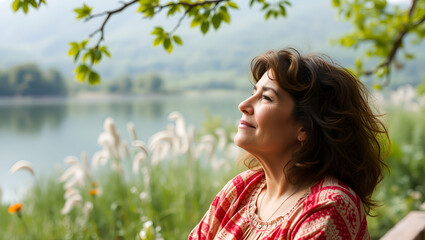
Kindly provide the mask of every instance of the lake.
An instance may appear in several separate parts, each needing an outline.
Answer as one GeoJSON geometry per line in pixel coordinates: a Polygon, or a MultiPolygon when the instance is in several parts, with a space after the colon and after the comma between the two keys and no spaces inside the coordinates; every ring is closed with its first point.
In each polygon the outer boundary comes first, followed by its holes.
{"type": "Polygon", "coordinates": [[[198,131],[208,115],[220,116],[223,122],[229,124],[236,123],[241,115],[238,109],[238,105],[247,95],[238,94],[181,96],[119,97],[111,97],[105,98],[95,97],[56,99],[26,99],[0,100],[0,186],[3,192],[2,202],[8,202],[17,201],[32,183],[32,177],[28,172],[22,171],[10,175],[8,171],[13,164],[20,160],[26,160],[32,162],[36,176],[48,175],[60,170],[65,166],[63,162],[64,158],[70,155],[79,157],[82,151],[86,151],[89,158],[101,148],[97,143],[97,137],[103,130],[103,121],[108,117],[113,118],[121,137],[129,143],[131,139],[126,129],[126,125],[130,121],[134,123],[138,138],[146,142],[150,136],[166,127],[170,122],[167,117],[170,112],[178,111],[186,118],[186,124],[193,124],[198,131]]]}

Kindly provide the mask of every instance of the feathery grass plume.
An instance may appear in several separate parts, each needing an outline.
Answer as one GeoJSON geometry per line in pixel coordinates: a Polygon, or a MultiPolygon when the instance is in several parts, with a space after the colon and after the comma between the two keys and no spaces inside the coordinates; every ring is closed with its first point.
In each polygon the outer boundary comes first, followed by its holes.
{"type": "Polygon", "coordinates": [[[217,149],[220,150],[224,150],[227,144],[227,136],[226,131],[222,128],[218,128],[214,131],[218,138],[217,149]]]}
{"type": "Polygon", "coordinates": [[[179,155],[185,154],[188,150],[190,146],[190,137],[186,128],[185,120],[181,113],[174,111],[176,112],[172,112],[168,115],[168,119],[171,121],[175,121],[175,128],[171,128],[173,129],[175,134],[174,139],[179,143],[173,145],[174,147],[174,152],[178,154],[179,155]]]}
{"type": "Polygon", "coordinates": [[[173,133],[168,130],[164,130],[157,133],[152,136],[151,137],[148,142],[148,147],[151,153],[152,153],[151,162],[154,166],[155,165],[160,161],[166,157],[170,151],[172,147],[173,141],[173,133]]]}
{"type": "Polygon", "coordinates": [[[89,171],[91,170],[91,167],[89,163],[88,157],[85,151],[82,151],[81,154],[81,159],[84,164],[85,170],[86,168],[88,172],[89,171]]]}
{"type": "Polygon", "coordinates": [[[92,158],[92,168],[95,169],[100,166],[105,166],[108,161],[110,157],[109,152],[104,149],[102,149],[94,154],[92,158]]]}
{"type": "Polygon", "coordinates": [[[99,135],[98,140],[98,144],[102,146],[104,151],[107,151],[109,156],[110,156],[115,159],[120,159],[119,151],[116,144],[116,140],[114,138],[111,133],[107,132],[103,132],[99,135]]]}
{"type": "Polygon", "coordinates": [[[130,134],[131,137],[133,141],[136,141],[137,139],[137,135],[135,130],[135,126],[133,122],[128,122],[127,125],[127,130],[130,134]]]}
{"type": "MultiPolygon", "coordinates": [[[[114,123],[113,119],[108,117],[104,122],[104,132],[101,133],[98,138],[98,144],[102,146],[102,151],[106,152],[109,154],[101,153],[98,154],[96,160],[102,160],[102,162],[108,161],[111,157],[113,161],[110,163],[111,169],[121,174],[124,174],[124,167],[122,162],[123,154],[125,157],[129,157],[129,153],[127,144],[121,141],[120,137],[114,123]]],[[[92,163],[97,166],[97,162],[92,163]]]]}
{"type": "Polygon", "coordinates": [[[36,176],[35,175],[31,162],[24,160],[19,160],[21,161],[17,161],[9,170],[9,173],[12,174],[20,170],[25,170],[29,172],[34,176],[36,176]]]}
{"type": "Polygon", "coordinates": [[[197,155],[196,153],[197,159],[201,157],[204,152],[208,160],[212,159],[212,158],[214,154],[216,143],[216,141],[213,135],[209,134],[205,134],[207,135],[202,136],[200,142],[197,147],[197,155]]]}
{"type": "Polygon", "coordinates": [[[145,192],[141,192],[139,195],[140,200],[145,201],[149,201],[151,200],[149,194],[150,193],[148,193],[144,191],[145,192]]]}
{"type": "Polygon", "coordinates": [[[75,194],[71,195],[68,199],[66,199],[64,206],[61,210],[61,214],[65,215],[69,213],[74,207],[81,204],[82,202],[82,196],[78,193],[79,194],[75,194]]]}
{"type": "Polygon", "coordinates": [[[136,154],[133,160],[132,168],[132,172],[135,174],[137,174],[139,171],[141,165],[143,161],[147,161],[147,152],[145,151],[141,151],[136,154]]]}
{"type": "Polygon", "coordinates": [[[75,186],[85,186],[86,181],[86,177],[88,174],[75,156],[69,156],[65,158],[65,163],[69,165],[71,165],[60,177],[60,181],[65,182],[64,189],[68,189],[75,186]]]}
{"type": "Polygon", "coordinates": [[[143,224],[143,228],[141,230],[138,235],[138,239],[141,240],[164,240],[160,232],[161,228],[160,227],[156,227],[156,229],[153,225],[153,222],[149,220],[143,224]]]}
{"type": "Polygon", "coordinates": [[[80,191],[78,189],[74,188],[69,188],[65,190],[64,197],[65,200],[69,199],[71,196],[76,195],[80,195],[80,191]]]}
{"type": "Polygon", "coordinates": [[[86,201],[84,204],[83,209],[83,213],[86,218],[89,217],[90,214],[93,209],[93,203],[89,201],[86,201]]]}
{"type": "Polygon", "coordinates": [[[143,141],[139,140],[134,140],[132,143],[133,146],[139,148],[139,150],[143,151],[146,155],[148,155],[147,148],[146,150],[146,145],[143,141]]]}
{"type": "Polygon", "coordinates": [[[128,158],[130,157],[129,147],[128,149],[128,144],[124,141],[122,141],[121,144],[121,149],[122,149],[124,153],[124,157],[125,155],[127,159],[128,158]]]}
{"type": "Polygon", "coordinates": [[[174,111],[175,112],[171,112],[168,116],[169,121],[174,120],[175,122],[176,128],[175,128],[177,136],[182,137],[186,136],[187,135],[186,130],[185,120],[182,115],[181,113],[174,111]]]}
{"type": "Polygon", "coordinates": [[[119,146],[120,142],[120,137],[117,130],[115,126],[114,120],[111,118],[109,117],[105,119],[104,124],[104,128],[105,132],[106,132],[110,133],[113,138],[115,147],[117,148],[119,146]]]}

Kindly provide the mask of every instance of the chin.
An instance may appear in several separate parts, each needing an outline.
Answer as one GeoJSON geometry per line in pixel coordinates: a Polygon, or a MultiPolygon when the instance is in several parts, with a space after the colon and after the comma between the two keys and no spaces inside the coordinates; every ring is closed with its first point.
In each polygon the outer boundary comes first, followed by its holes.
{"type": "Polygon", "coordinates": [[[235,145],[247,151],[249,150],[246,150],[250,147],[248,147],[249,145],[247,139],[242,136],[241,135],[237,133],[234,138],[234,141],[235,145]]]}

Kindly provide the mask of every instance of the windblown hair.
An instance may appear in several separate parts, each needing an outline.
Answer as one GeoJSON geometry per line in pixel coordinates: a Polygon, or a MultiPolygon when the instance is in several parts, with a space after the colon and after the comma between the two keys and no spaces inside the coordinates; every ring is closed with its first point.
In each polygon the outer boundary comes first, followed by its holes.
{"type": "MultiPolygon", "coordinates": [[[[388,167],[383,160],[388,154],[390,144],[387,129],[370,107],[368,101],[368,90],[352,73],[331,61],[328,57],[321,55],[309,55],[303,56],[295,49],[289,48],[278,51],[270,51],[253,59],[251,63],[251,70],[256,83],[270,69],[273,73],[273,80],[277,81],[282,89],[288,92],[294,101],[293,118],[302,124],[307,134],[307,137],[300,149],[295,152],[292,158],[285,167],[287,179],[293,183],[299,183],[307,180],[312,183],[319,180],[325,176],[334,176],[355,191],[362,201],[366,213],[370,215],[370,211],[378,205],[372,198],[372,194],[377,185],[383,179],[383,169],[388,167]]],[[[243,160],[246,166],[252,169],[259,168],[259,162],[249,153],[243,160]]]]}

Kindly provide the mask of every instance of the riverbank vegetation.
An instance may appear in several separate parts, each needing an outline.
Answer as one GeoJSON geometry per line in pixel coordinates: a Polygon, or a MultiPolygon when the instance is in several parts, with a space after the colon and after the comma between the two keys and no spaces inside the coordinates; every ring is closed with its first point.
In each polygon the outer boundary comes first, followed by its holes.
{"type": "MultiPolygon", "coordinates": [[[[132,123],[127,124],[128,133],[132,140],[130,144],[125,143],[116,130],[113,120],[109,118],[104,121],[104,132],[100,133],[97,140],[102,148],[91,157],[83,153],[78,157],[73,156],[65,158],[65,169],[50,176],[41,176],[35,175],[31,190],[23,198],[19,209],[12,203],[1,203],[0,208],[0,231],[5,239],[28,239],[28,235],[36,239],[185,239],[190,230],[196,225],[221,187],[233,176],[244,169],[235,162],[239,152],[232,142],[232,135],[235,130],[232,126],[224,127],[217,123],[213,116],[214,122],[206,121],[203,129],[197,131],[191,126],[186,125],[183,117],[178,113],[170,113],[169,120],[173,123],[162,131],[155,134],[145,143],[139,140],[132,123]]],[[[425,128],[422,124],[425,120],[425,108],[422,100],[411,101],[406,92],[393,95],[391,100],[403,104],[409,104],[388,108],[389,114],[385,117],[389,127],[392,141],[391,152],[387,160],[391,170],[385,177],[375,196],[383,205],[374,211],[377,216],[368,218],[369,230],[373,239],[378,239],[410,211],[419,209],[425,198],[424,166],[425,162],[425,128]]]]}

